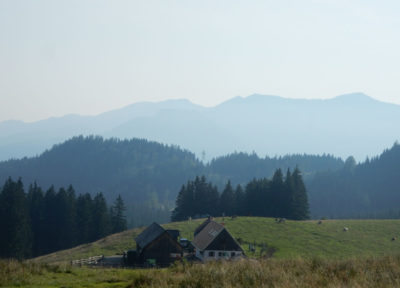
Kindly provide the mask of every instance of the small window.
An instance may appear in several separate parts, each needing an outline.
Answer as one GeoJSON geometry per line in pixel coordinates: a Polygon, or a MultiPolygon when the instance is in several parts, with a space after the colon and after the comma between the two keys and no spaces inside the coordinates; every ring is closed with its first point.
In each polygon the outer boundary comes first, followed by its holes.
{"type": "Polygon", "coordinates": [[[218,252],[218,256],[221,257],[223,256],[223,252],[218,252]]]}
{"type": "Polygon", "coordinates": [[[209,257],[214,257],[215,254],[214,251],[209,251],[208,254],[209,257]]]}
{"type": "Polygon", "coordinates": [[[235,252],[231,252],[231,257],[235,257],[235,252]]]}

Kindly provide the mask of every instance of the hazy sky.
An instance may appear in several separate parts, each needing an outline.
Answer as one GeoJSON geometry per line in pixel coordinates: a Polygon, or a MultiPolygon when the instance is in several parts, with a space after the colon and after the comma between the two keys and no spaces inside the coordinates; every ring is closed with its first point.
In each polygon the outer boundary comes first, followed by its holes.
{"type": "Polygon", "coordinates": [[[212,0],[190,1],[148,0],[138,1],[32,0],[28,1],[0,0],[0,120],[15,119],[30,121],[71,113],[95,114],[140,101],[156,101],[172,98],[186,98],[198,104],[213,105],[238,95],[245,96],[253,93],[272,94],[292,98],[328,98],[344,93],[361,91],[377,99],[400,104],[400,0],[322,0],[226,1],[212,0]]]}

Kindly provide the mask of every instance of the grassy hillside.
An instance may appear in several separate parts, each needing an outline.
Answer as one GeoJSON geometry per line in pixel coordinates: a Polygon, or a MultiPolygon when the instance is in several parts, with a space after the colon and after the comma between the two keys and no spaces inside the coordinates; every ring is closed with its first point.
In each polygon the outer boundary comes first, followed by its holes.
{"type": "MultiPolygon", "coordinates": [[[[392,238],[400,236],[400,220],[326,220],[320,225],[315,221],[286,221],[286,223],[277,224],[274,219],[254,217],[239,217],[235,219],[227,218],[216,218],[217,222],[222,222],[236,239],[241,238],[243,242],[242,246],[248,256],[259,257],[260,249],[263,243],[270,247],[276,248],[275,258],[284,258],[288,259],[297,258],[311,258],[316,257],[330,259],[346,259],[373,256],[380,256],[400,254],[400,238],[392,242],[392,238]],[[257,249],[255,253],[250,253],[246,243],[256,243],[257,249]],[[350,229],[346,232],[342,231],[344,226],[350,229]]],[[[76,247],[72,249],[61,251],[33,259],[34,262],[60,263],[96,255],[113,255],[122,251],[135,248],[134,238],[144,229],[139,228],[112,235],[98,241],[76,247]]],[[[192,240],[193,230],[205,219],[165,224],[164,228],[177,229],[181,230],[181,236],[192,240]]]]}

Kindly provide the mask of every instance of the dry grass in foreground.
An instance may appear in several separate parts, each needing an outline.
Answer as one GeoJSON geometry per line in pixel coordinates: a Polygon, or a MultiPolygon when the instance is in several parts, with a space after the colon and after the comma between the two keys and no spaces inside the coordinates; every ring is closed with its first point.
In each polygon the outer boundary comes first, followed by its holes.
{"type": "Polygon", "coordinates": [[[385,257],[378,259],[335,261],[319,260],[304,260],[300,259],[292,260],[244,260],[236,262],[216,262],[205,265],[177,265],[169,269],[167,274],[153,271],[141,275],[133,281],[129,287],[255,287],[387,287],[400,286],[400,257],[385,257]]]}
{"type": "Polygon", "coordinates": [[[215,262],[204,264],[180,263],[166,269],[134,270],[128,269],[96,269],[26,263],[21,263],[14,261],[0,261],[0,286],[39,287],[97,287],[191,287],[195,288],[208,287],[400,287],[400,256],[394,257],[388,257],[348,260],[295,259],[291,260],[283,259],[256,260],[248,259],[235,262],[215,262]]]}

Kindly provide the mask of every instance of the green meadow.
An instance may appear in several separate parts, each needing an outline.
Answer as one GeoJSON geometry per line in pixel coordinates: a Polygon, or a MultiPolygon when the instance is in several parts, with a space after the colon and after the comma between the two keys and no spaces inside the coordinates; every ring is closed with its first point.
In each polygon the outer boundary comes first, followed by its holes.
{"type": "MultiPolygon", "coordinates": [[[[256,258],[262,257],[266,254],[260,255],[262,248],[274,250],[273,258],[280,259],[309,258],[315,258],[343,260],[364,257],[376,257],[400,254],[400,239],[392,240],[392,238],[400,236],[400,220],[324,220],[321,225],[316,221],[292,221],[288,220],[284,223],[276,223],[273,218],[250,217],[238,217],[234,219],[226,217],[214,219],[219,223],[223,223],[230,233],[242,243],[242,247],[248,256],[256,258]],[[249,243],[256,247],[256,252],[249,252],[249,243]],[[348,228],[347,232],[343,231],[344,226],[348,228]]],[[[71,260],[85,258],[98,255],[114,255],[135,247],[134,239],[144,228],[138,228],[109,236],[95,242],[78,246],[74,248],[39,257],[30,261],[45,263],[69,263],[71,260]]],[[[179,229],[182,237],[192,239],[194,230],[204,219],[171,223],[162,226],[169,229],[179,229]]]]}
{"type": "MultiPolygon", "coordinates": [[[[214,219],[223,224],[241,244],[248,257],[239,261],[222,261],[204,264],[187,262],[177,263],[171,267],[162,269],[121,269],[78,267],[68,264],[73,260],[99,255],[111,256],[136,247],[134,239],[144,228],[134,229],[112,235],[98,241],[22,262],[11,260],[0,260],[0,287],[197,287],[333,287],[387,287],[400,286],[400,240],[396,239],[400,232],[400,220],[324,220],[321,225],[316,221],[287,221],[283,223],[276,223],[275,219],[255,217],[239,217],[234,219],[227,217],[214,219]],[[249,252],[249,243],[256,247],[254,252],[249,252]],[[342,231],[345,226],[349,231],[342,231]],[[269,254],[265,250],[275,252],[269,254]]],[[[164,224],[165,228],[181,230],[181,237],[192,239],[193,231],[204,219],[164,224]]]]}

